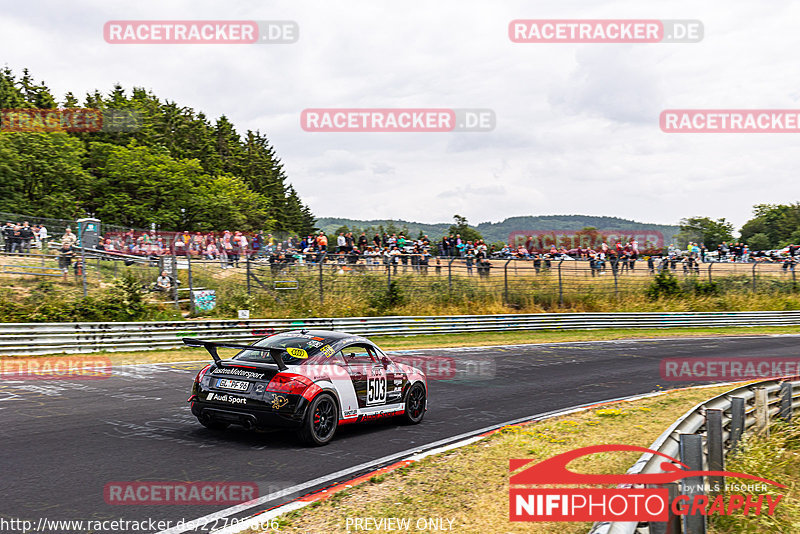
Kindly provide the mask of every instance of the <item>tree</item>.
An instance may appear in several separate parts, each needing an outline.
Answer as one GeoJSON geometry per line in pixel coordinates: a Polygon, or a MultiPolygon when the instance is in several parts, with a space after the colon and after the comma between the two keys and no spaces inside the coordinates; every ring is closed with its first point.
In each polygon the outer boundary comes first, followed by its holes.
{"type": "Polygon", "coordinates": [[[766,250],[770,248],[770,239],[766,234],[762,233],[757,233],[749,237],[746,241],[751,250],[766,250]]]}
{"type": "Polygon", "coordinates": [[[454,235],[459,234],[462,240],[473,241],[482,240],[482,235],[477,230],[469,225],[466,217],[456,214],[454,217],[454,224],[450,226],[449,233],[454,235]]]}
{"type": "Polygon", "coordinates": [[[766,248],[778,248],[788,244],[799,236],[794,235],[800,230],[800,203],[786,205],[778,205],[762,204],[754,206],[754,217],[746,222],[741,229],[742,239],[749,244],[749,240],[757,234],[765,234],[769,240],[766,248]]]}
{"type": "Polygon", "coordinates": [[[733,240],[733,225],[722,218],[715,220],[705,217],[698,217],[685,218],[680,220],[680,230],[677,235],[680,246],[685,246],[690,242],[702,243],[709,249],[716,248],[719,244],[733,240]]]}

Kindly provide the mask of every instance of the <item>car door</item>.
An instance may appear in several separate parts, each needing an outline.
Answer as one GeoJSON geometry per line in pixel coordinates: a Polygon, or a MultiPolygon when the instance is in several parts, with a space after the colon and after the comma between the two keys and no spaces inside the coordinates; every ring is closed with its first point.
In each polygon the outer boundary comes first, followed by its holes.
{"type": "Polygon", "coordinates": [[[386,404],[393,404],[402,402],[402,393],[407,381],[407,374],[378,348],[374,346],[369,346],[368,349],[371,353],[376,361],[380,363],[386,374],[386,385],[387,389],[386,404]],[[382,363],[387,361],[387,364],[382,363]]]}
{"type": "Polygon", "coordinates": [[[387,374],[381,362],[374,357],[374,353],[367,345],[356,344],[345,347],[340,351],[348,367],[349,372],[358,400],[359,408],[384,405],[387,399],[387,374]]]}

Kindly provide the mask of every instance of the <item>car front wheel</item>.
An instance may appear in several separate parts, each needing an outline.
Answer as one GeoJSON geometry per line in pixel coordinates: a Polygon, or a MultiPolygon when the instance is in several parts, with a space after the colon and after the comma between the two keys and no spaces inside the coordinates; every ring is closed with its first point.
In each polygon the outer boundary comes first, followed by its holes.
{"type": "Polygon", "coordinates": [[[300,437],[306,442],[318,446],[326,445],[333,437],[338,425],[338,411],[336,403],[332,396],[326,393],[322,393],[314,399],[308,409],[300,431],[300,437]]]}

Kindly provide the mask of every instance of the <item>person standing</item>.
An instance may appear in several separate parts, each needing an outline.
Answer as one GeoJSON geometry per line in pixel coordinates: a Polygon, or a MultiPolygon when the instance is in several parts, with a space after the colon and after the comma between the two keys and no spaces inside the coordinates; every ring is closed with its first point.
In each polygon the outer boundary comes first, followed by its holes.
{"type": "Polygon", "coordinates": [[[38,231],[38,236],[41,247],[42,253],[47,253],[48,249],[48,245],[49,239],[48,231],[45,225],[41,224],[38,231]]]}

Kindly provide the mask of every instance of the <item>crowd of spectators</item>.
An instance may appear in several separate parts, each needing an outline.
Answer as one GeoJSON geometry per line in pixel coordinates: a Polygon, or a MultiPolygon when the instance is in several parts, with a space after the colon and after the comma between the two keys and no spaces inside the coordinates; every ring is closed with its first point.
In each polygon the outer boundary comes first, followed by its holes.
{"type": "Polygon", "coordinates": [[[30,225],[28,221],[14,223],[9,221],[2,228],[1,233],[3,240],[3,249],[5,253],[30,254],[32,248],[40,249],[45,253],[48,248],[49,237],[47,228],[43,225],[30,225]]]}

